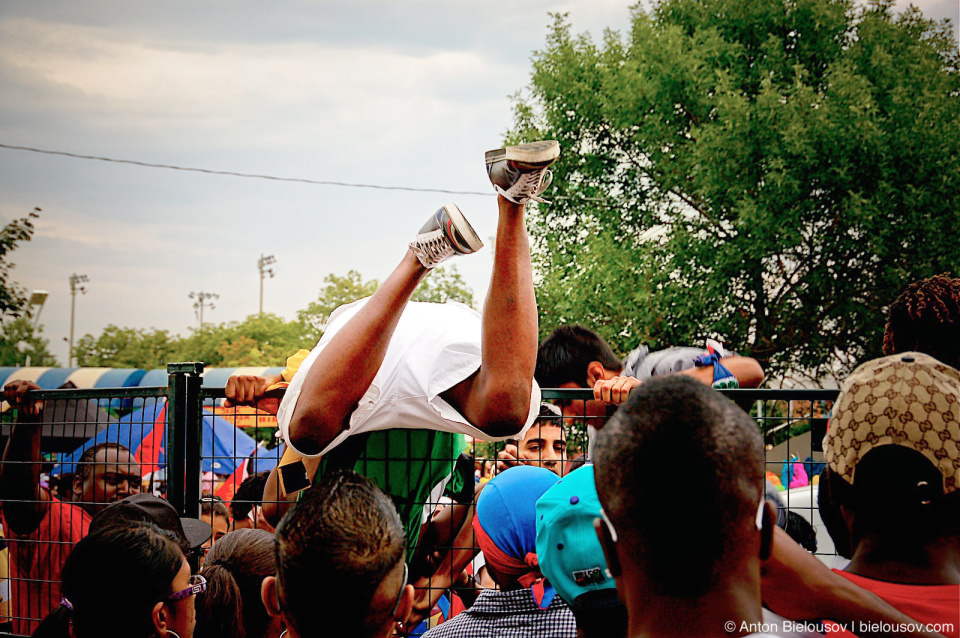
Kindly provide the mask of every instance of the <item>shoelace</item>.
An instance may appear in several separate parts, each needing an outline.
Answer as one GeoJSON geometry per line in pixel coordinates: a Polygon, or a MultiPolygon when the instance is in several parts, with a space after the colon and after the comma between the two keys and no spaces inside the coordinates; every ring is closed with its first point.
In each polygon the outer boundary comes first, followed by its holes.
{"type": "MultiPolygon", "coordinates": [[[[538,171],[521,174],[517,181],[510,190],[511,199],[526,200],[531,200],[540,203],[551,203],[551,202],[539,196],[549,185],[552,181],[552,172],[548,169],[543,169],[538,171]]],[[[505,197],[508,194],[504,192],[505,197]]]]}
{"type": "Polygon", "coordinates": [[[424,256],[421,262],[426,266],[431,267],[437,265],[443,260],[452,255],[456,252],[442,229],[438,229],[427,234],[419,236],[416,242],[412,243],[411,246],[416,254],[424,256]]]}

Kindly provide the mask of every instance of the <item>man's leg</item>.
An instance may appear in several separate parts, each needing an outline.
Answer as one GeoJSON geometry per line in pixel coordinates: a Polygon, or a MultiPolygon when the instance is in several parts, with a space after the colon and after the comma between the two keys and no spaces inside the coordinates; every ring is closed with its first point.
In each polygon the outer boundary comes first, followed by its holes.
{"type": "Polygon", "coordinates": [[[538,324],[536,300],[533,285],[529,243],[525,223],[525,205],[528,200],[542,201],[538,196],[549,184],[551,176],[547,169],[559,154],[559,144],[547,140],[487,153],[488,174],[500,193],[498,198],[499,214],[492,279],[485,303],[482,322],[482,363],[479,372],[445,393],[443,397],[457,407],[470,423],[492,436],[509,436],[521,430],[529,412],[538,345],[538,324]]]}
{"type": "Polygon", "coordinates": [[[447,205],[437,211],[426,224],[397,267],[356,314],[334,335],[307,372],[290,424],[290,441],[298,451],[308,454],[317,454],[348,425],[350,416],[369,387],[383,362],[387,349],[407,302],[430,269],[454,254],[468,254],[482,247],[482,243],[455,205],[447,205]]]}

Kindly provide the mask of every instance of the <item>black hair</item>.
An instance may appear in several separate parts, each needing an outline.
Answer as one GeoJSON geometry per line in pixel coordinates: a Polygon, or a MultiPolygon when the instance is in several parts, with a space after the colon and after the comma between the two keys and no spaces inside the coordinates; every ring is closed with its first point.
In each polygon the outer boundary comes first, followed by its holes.
{"type": "Polygon", "coordinates": [[[212,521],[213,516],[220,516],[228,519],[232,516],[221,498],[207,494],[201,500],[201,520],[212,521]]]}
{"type": "Polygon", "coordinates": [[[78,461],[76,470],[84,482],[90,478],[93,474],[96,463],[96,456],[101,451],[113,449],[119,452],[125,452],[129,454],[129,449],[121,444],[107,441],[97,444],[85,450],[78,461]]]}
{"type": "Polygon", "coordinates": [[[405,556],[405,534],[392,500],[369,479],[349,470],[336,470],[302,493],[300,499],[281,521],[276,530],[278,591],[289,620],[305,635],[312,633],[307,627],[321,624],[328,635],[361,636],[382,625],[384,615],[371,610],[371,603],[380,584],[405,556]]]}
{"type": "Polygon", "coordinates": [[[810,553],[816,553],[818,546],[816,532],[810,522],[800,514],[793,511],[787,510],[783,527],[784,531],[798,544],[810,553]]]}
{"type": "MultiPolygon", "coordinates": [[[[562,415],[559,409],[553,405],[548,403],[541,403],[538,415],[534,423],[530,428],[543,426],[560,428],[566,433],[563,423],[562,415]]],[[[522,439],[514,437],[504,441],[518,446],[522,439]]]]}
{"type": "Polygon", "coordinates": [[[596,441],[596,483],[601,502],[621,538],[640,560],[652,585],[664,596],[696,599],[714,587],[740,546],[745,524],[753,525],[764,487],[764,454],[760,429],[745,412],[713,389],[685,375],[669,375],[648,380],[632,392],[628,400],[599,432],[596,441]]]}
{"type": "Polygon", "coordinates": [[[269,472],[264,471],[250,476],[245,479],[237,489],[231,502],[230,509],[232,514],[232,518],[236,521],[246,519],[254,506],[262,503],[269,472]]]}
{"type": "Polygon", "coordinates": [[[952,367],[960,368],[960,278],[952,278],[947,272],[939,275],[911,283],[889,308],[883,341],[883,354],[888,355],[912,351],[925,353],[952,367]]]}
{"type": "Polygon", "coordinates": [[[207,591],[196,600],[197,622],[194,634],[197,638],[261,638],[271,620],[261,600],[261,583],[265,577],[274,575],[276,571],[276,543],[274,535],[262,529],[241,529],[227,534],[215,543],[206,559],[204,568],[201,573],[207,580],[207,591]]]}
{"type": "Polygon", "coordinates": [[[586,386],[588,364],[596,360],[609,370],[618,371],[622,370],[622,362],[614,353],[610,346],[596,333],[580,326],[565,326],[557,329],[542,341],[538,349],[535,377],[540,387],[555,388],[572,381],[582,387],[586,386]]]}
{"type": "Polygon", "coordinates": [[[873,539],[872,544],[882,546],[891,559],[898,557],[908,563],[918,548],[937,542],[940,538],[960,534],[960,491],[943,494],[943,476],[930,460],[917,450],[896,444],[885,444],[869,450],[856,464],[853,485],[827,467],[821,476],[818,501],[821,517],[840,555],[849,559],[865,536],[873,539]],[[840,510],[841,506],[853,513],[852,525],[848,526],[840,510]]]}
{"type": "Polygon", "coordinates": [[[136,638],[152,636],[155,631],[152,619],[152,607],[172,593],[172,582],[182,567],[184,556],[177,544],[152,523],[141,523],[131,526],[110,525],[86,536],[76,545],[66,560],[62,572],[62,592],[72,608],[70,612],[76,638],[99,638],[103,636],[130,636],[136,638]]]}

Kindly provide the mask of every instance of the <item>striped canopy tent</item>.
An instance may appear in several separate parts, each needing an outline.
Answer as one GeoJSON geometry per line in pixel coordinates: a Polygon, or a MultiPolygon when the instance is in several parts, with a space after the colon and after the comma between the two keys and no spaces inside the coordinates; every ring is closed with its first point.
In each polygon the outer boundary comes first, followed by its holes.
{"type": "Polygon", "coordinates": [[[12,382],[20,380],[36,382],[43,389],[55,389],[63,385],[76,368],[27,367],[5,367],[0,369],[0,386],[5,386],[12,382]]]}
{"type": "Polygon", "coordinates": [[[42,389],[56,389],[69,382],[79,389],[98,388],[137,387],[146,371],[137,369],[93,368],[10,367],[0,368],[0,387],[17,380],[24,380],[36,382],[42,389]]]}

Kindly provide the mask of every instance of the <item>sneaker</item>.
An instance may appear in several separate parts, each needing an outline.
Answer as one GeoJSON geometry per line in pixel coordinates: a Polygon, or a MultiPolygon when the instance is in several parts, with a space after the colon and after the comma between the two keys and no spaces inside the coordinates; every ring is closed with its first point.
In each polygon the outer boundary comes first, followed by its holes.
{"type": "Polygon", "coordinates": [[[435,212],[420,230],[415,240],[409,245],[424,267],[431,269],[455,255],[460,254],[465,255],[478,251],[483,245],[482,241],[456,205],[451,203],[444,206],[435,212]]]}
{"type": "Polygon", "coordinates": [[[524,204],[531,200],[543,203],[550,203],[539,196],[549,187],[552,180],[552,172],[547,168],[559,158],[560,149],[559,142],[552,140],[545,140],[488,151],[485,156],[488,175],[497,192],[513,203],[524,204]]]}

